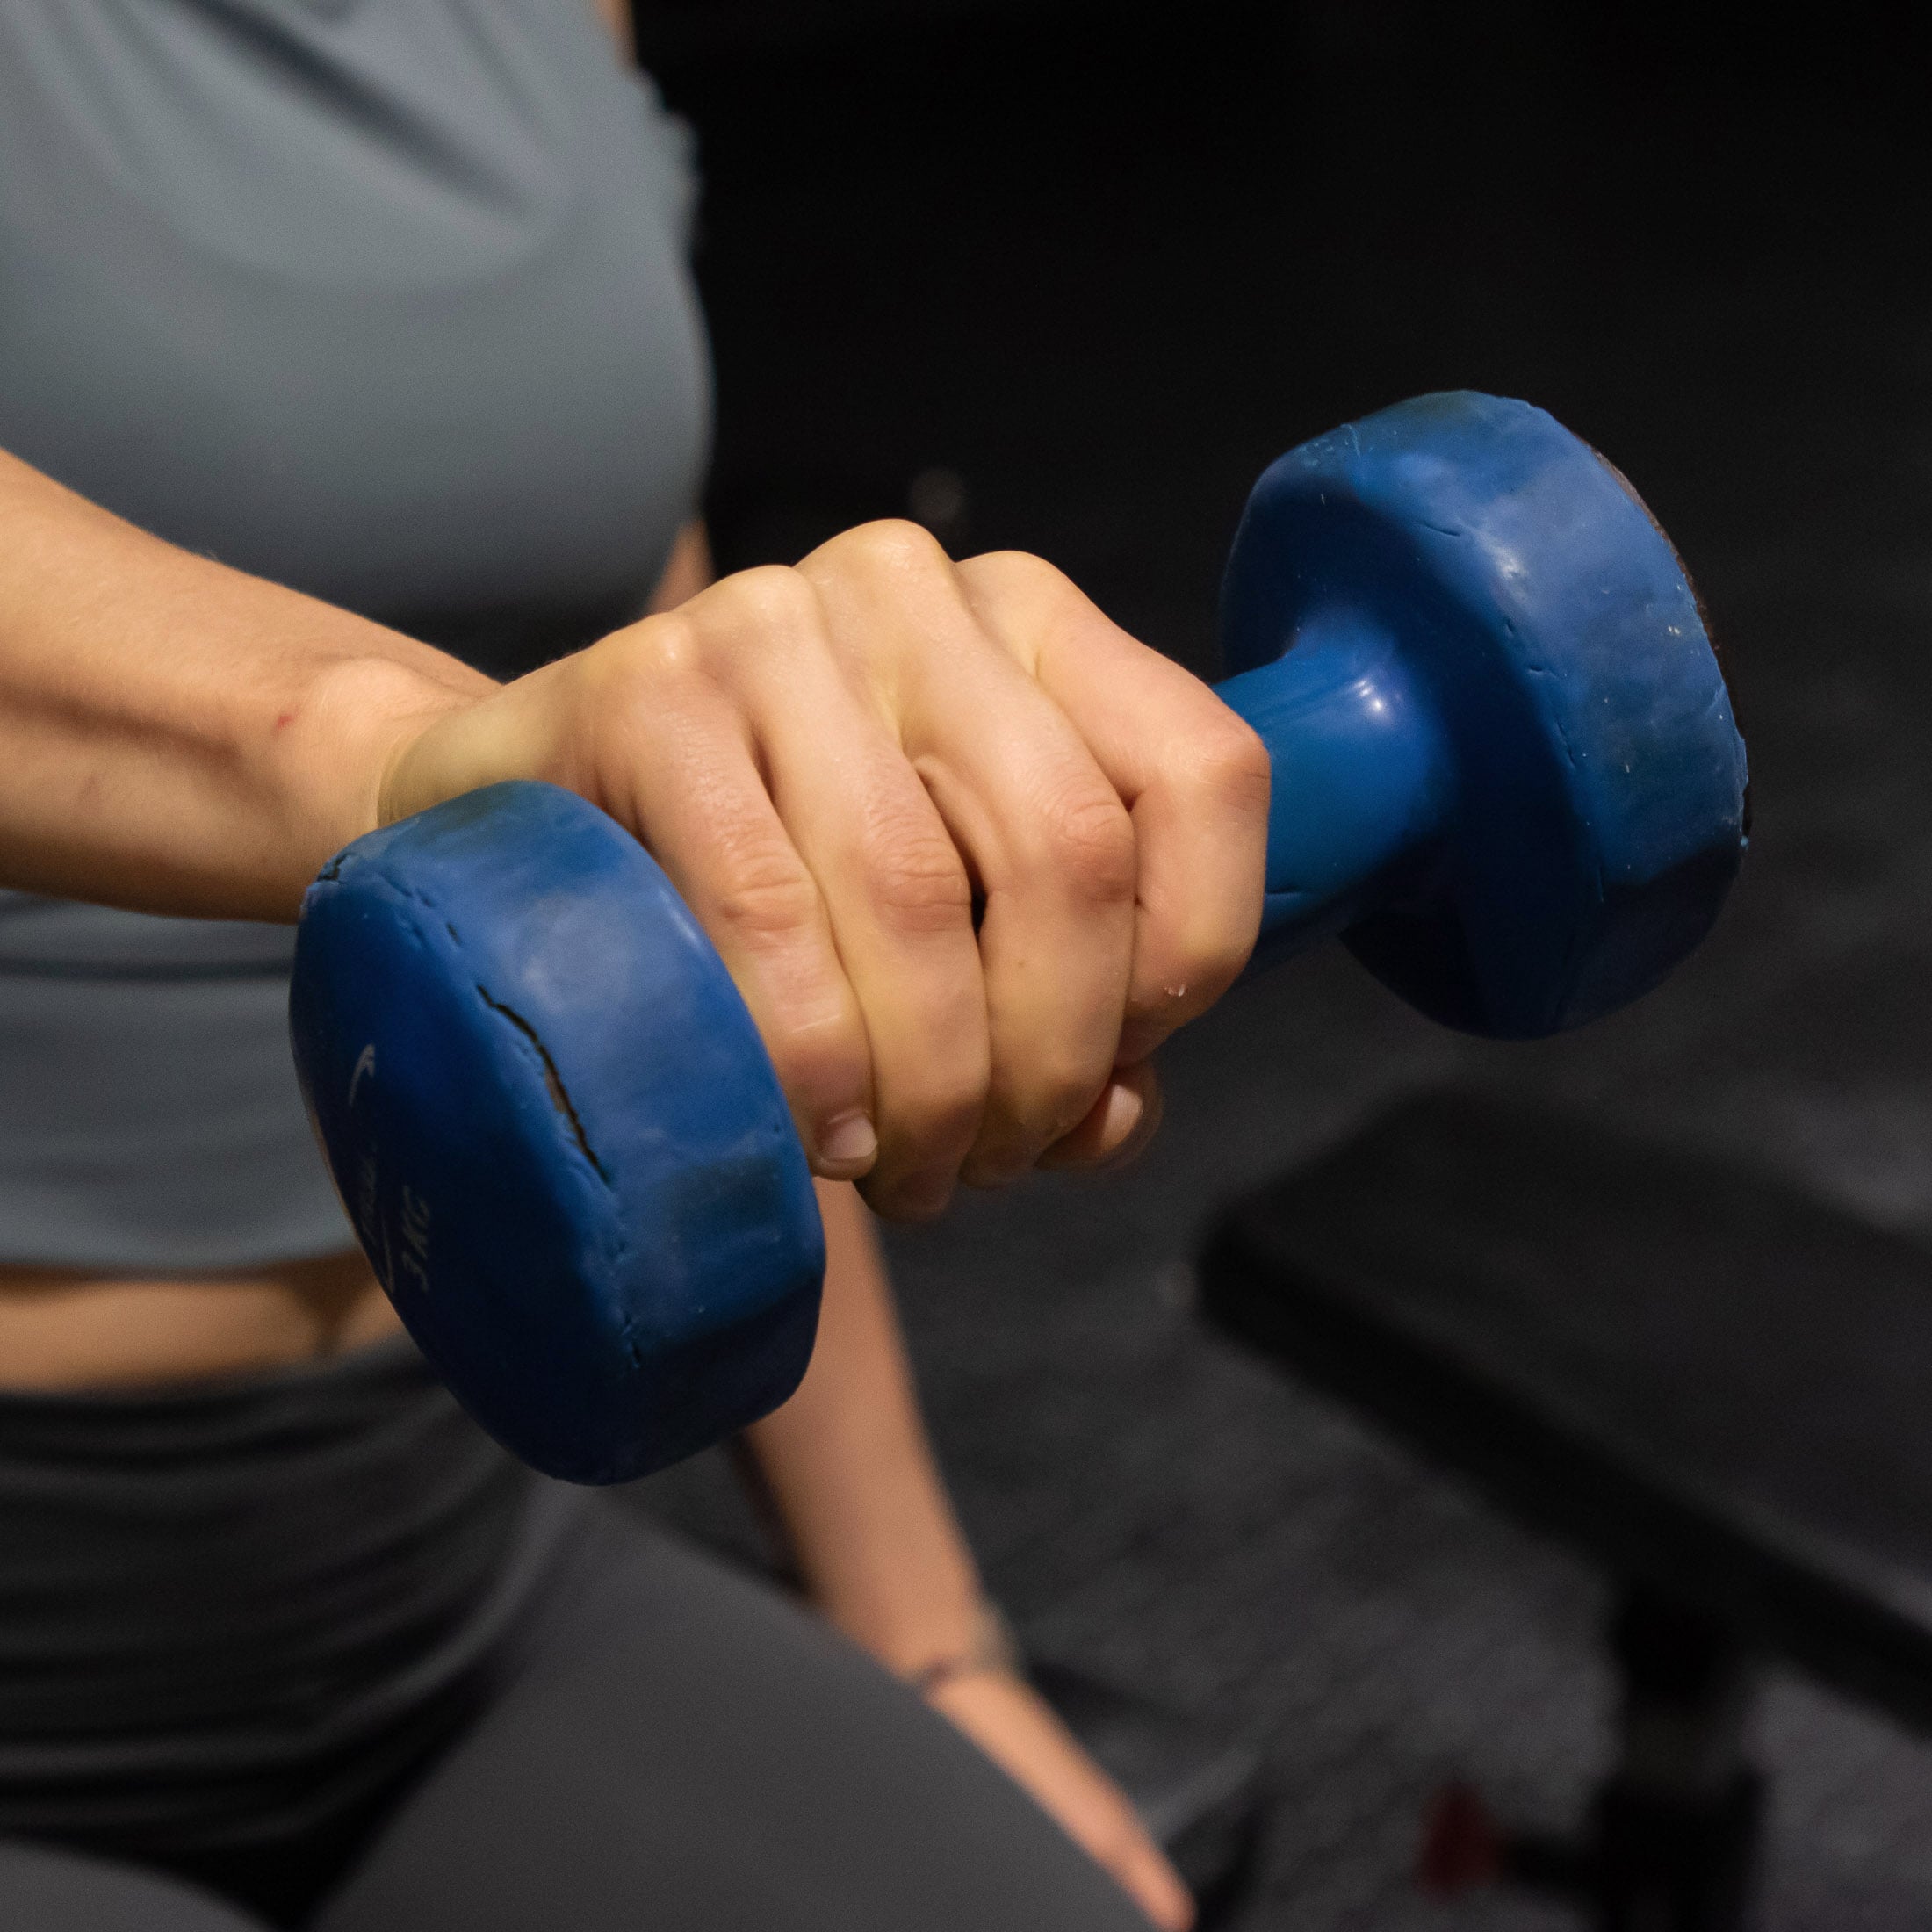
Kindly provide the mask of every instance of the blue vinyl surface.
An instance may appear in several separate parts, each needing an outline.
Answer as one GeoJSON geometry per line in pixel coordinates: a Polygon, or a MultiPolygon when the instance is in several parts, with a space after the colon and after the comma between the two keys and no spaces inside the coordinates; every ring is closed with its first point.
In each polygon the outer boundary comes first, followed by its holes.
{"type": "Polygon", "coordinates": [[[578,1481],[623,1481],[696,1451],[774,1407],[795,1387],[809,1359],[824,1262],[823,1236],[805,1159],[761,1041],[717,954],[648,854],[601,811],[565,789],[523,782],[473,792],[356,841],[316,880],[305,903],[292,993],[292,1028],[303,1086],[358,1236],[412,1335],[437,1371],[488,1431],[537,1468],[578,1481]]]}
{"type": "Polygon", "coordinates": [[[1250,496],[1223,588],[1224,697],[1268,739],[1275,760],[1267,913],[1258,964],[1337,929],[1373,972],[1433,1019],[1496,1037],[1535,1037],[1588,1021],[1647,992],[1693,948],[1715,919],[1745,846],[1745,752],[1694,592],[1671,545],[1619,474],[1546,413],[1524,403],[1462,391],[1414,399],[1301,445],[1270,467],[1250,496]]]}

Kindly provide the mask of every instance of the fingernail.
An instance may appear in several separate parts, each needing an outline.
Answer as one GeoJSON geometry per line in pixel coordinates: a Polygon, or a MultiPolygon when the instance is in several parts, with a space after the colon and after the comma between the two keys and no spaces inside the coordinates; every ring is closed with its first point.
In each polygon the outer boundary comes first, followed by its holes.
{"type": "Polygon", "coordinates": [[[854,1111],[838,1116],[824,1125],[818,1137],[818,1154],[822,1164],[843,1167],[859,1167],[869,1162],[877,1152],[877,1137],[871,1121],[862,1111],[854,1111]]]}
{"type": "Polygon", "coordinates": [[[1124,1146],[1136,1128],[1145,1110],[1145,1099],[1140,1089],[1117,1080],[1107,1088],[1098,1138],[1100,1145],[1111,1152],[1124,1146]]]}
{"type": "Polygon", "coordinates": [[[1114,1143],[1102,1162],[1103,1168],[1109,1169],[1130,1164],[1144,1149],[1159,1126],[1163,1108],[1158,1085],[1133,1085],[1119,1083],[1111,1088],[1107,1099],[1103,1145],[1114,1143]]]}

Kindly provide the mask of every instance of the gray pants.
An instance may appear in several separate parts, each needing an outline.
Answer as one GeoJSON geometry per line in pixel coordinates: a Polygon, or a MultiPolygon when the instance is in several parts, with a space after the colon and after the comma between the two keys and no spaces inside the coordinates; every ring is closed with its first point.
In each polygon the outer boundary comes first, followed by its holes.
{"type": "MultiPolygon", "coordinates": [[[[912,1694],[808,1616],[763,1587],[645,1529],[605,1503],[479,1712],[397,1800],[341,1879],[305,1921],[313,1932],[1128,1932],[1145,1921],[1015,1785],[912,1694]]],[[[262,1922],[174,1878],[18,1842],[0,1846],[0,1919],[14,1932],[259,1932],[262,1922]]]]}

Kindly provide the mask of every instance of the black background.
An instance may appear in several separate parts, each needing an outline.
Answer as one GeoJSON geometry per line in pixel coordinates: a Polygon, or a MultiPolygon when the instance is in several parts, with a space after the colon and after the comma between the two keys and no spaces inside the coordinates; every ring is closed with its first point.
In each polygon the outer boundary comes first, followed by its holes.
{"type": "MultiPolygon", "coordinates": [[[[1331,950],[1239,994],[1166,1053],[1170,1121],[1140,1168],[1099,1183],[1034,1183],[891,1244],[937,1435],[991,1578],[1031,1640],[1211,1715],[1267,1748],[1276,1795],[1257,1928],[1559,1924],[1530,1907],[1426,1905],[1407,1883],[1423,1796],[1446,1775],[1475,1775],[1521,1813],[1563,1818],[1608,1748],[1598,1580],[1322,1402],[1202,1335],[1188,1313],[1187,1257],[1215,1200],[1330,1140],[1395,1092],[1453,1077],[1537,1092],[1748,1159],[1892,1227],[1932,1232],[1932,342],[1925,55],[1870,14],[1307,0],[1287,6],[690,4],[639,9],[643,54],[699,132],[708,183],[699,263],[717,351],[720,422],[710,515],[726,565],[791,559],[847,523],[922,513],[955,551],[1017,544],[1051,557],[1137,635],[1210,672],[1219,565],[1249,483],[1275,453],[1350,416],[1427,388],[1473,386],[1537,400],[1612,457],[1669,529],[1712,608],[1751,753],[1757,822],[1747,873],[1712,942],[1651,1001],[1572,1040],[1510,1049],[1457,1040],[1415,1020],[1331,950]]],[[[1878,1718],[1780,1678],[1765,1705],[1761,1748],[1778,1774],[1769,1923],[1840,1928],[1932,1923],[1932,1755],[1878,1718]]],[[[704,1535],[746,1542],[715,1464],[660,1482],[655,1500],[704,1535]]]]}

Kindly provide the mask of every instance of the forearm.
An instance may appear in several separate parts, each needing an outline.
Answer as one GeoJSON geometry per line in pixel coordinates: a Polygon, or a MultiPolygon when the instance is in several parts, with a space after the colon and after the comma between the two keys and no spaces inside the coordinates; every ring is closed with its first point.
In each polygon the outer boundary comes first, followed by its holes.
{"type": "Polygon", "coordinates": [[[378,789],[392,756],[422,725],[491,689],[490,681],[439,652],[337,609],[161,543],[68,491],[25,465],[0,454],[0,884],[163,912],[292,919],[305,884],[331,852],[377,823],[378,789]]]}
{"type": "Polygon", "coordinates": [[[819,1185],[829,1251],[824,1312],[811,1368],[791,1402],[746,1435],[811,1596],[827,1617],[887,1667],[918,1683],[932,1704],[993,1758],[1126,1888],[1158,1926],[1181,1932],[1193,1919],[1189,1898],[1131,1806],[1017,1671],[988,1654],[980,1581],[933,1462],[881,1259],[866,1212],[851,1186],[819,1185]]]}
{"type": "Polygon", "coordinates": [[[887,1280],[866,1210],[850,1186],[819,1184],[829,1258],[818,1341],[808,1375],[790,1402],[748,1432],[748,1443],[811,1594],[831,1620],[890,1667],[907,1674],[970,1650],[980,1632],[981,1582],[932,1458],[887,1280]]]}

